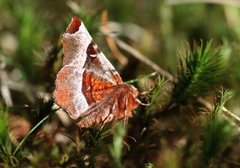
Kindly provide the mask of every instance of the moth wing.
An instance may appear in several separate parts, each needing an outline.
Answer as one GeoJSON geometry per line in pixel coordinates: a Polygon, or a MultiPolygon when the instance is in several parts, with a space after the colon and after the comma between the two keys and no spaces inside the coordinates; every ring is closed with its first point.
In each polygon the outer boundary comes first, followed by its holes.
{"type": "Polygon", "coordinates": [[[62,69],[58,72],[56,81],[55,82],[56,87],[54,93],[53,91],[53,96],[57,104],[67,111],[71,118],[76,119],[89,108],[89,106],[93,104],[101,101],[107,93],[109,93],[113,90],[113,86],[123,83],[121,78],[115,69],[102,52],[98,49],[97,45],[93,42],[92,38],[85,27],[82,21],[76,17],[74,17],[71,22],[66,31],[62,36],[63,52],[64,56],[63,61],[63,65],[62,69]]]}
{"type": "Polygon", "coordinates": [[[77,124],[80,128],[85,127],[91,127],[96,126],[103,125],[106,123],[113,122],[123,118],[126,120],[130,117],[132,116],[132,110],[136,108],[139,104],[139,102],[137,99],[138,92],[135,88],[130,85],[124,84],[122,84],[115,87],[112,93],[110,93],[100,102],[94,104],[94,105],[90,106],[88,110],[84,112],[82,116],[78,119],[77,124]]]}

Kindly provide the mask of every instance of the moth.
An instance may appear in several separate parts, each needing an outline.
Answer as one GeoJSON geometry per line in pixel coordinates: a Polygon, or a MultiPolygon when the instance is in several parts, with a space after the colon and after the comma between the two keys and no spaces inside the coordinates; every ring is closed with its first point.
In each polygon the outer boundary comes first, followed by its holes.
{"type": "Polygon", "coordinates": [[[57,74],[55,85],[55,89],[53,93],[53,97],[56,103],[57,104],[68,113],[71,118],[76,121],[76,123],[80,128],[85,127],[93,127],[116,121],[122,119],[126,120],[132,116],[132,110],[138,107],[139,101],[137,98],[138,94],[138,90],[133,86],[123,82],[119,74],[94,42],[81,20],[74,16],[62,37],[62,42],[64,58],[63,59],[62,67],[57,74]]]}

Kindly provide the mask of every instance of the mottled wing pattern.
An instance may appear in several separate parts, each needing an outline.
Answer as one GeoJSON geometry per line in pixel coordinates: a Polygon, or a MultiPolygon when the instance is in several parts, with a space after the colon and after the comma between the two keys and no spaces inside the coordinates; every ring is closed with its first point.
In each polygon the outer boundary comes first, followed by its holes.
{"type": "Polygon", "coordinates": [[[115,86],[112,92],[107,94],[105,98],[100,102],[96,103],[87,110],[77,122],[78,127],[92,127],[115,121],[122,118],[127,119],[132,116],[132,110],[136,108],[139,104],[138,100],[136,98],[138,94],[138,91],[133,86],[125,84],[122,84],[115,86]]]}
{"type": "Polygon", "coordinates": [[[106,58],[103,53],[99,50],[96,44],[92,41],[89,45],[87,49],[87,58],[84,67],[86,70],[83,75],[83,94],[85,95],[88,102],[90,104],[101,101],[105,95],[113,91],[113,86],[118,85],[123,83],[121,78],[118,73],[106,58]]]}
{"type": "Polygon", "coordinates": [[[71,118],[76,119],[89,108],[89,106],[96,102],[98,102],[102,100],[105,94],[111,92],[114,85],[122,84],[122,79],[111,64],[93,41],[92,38],[81,21],[81,20],[76,17],[74,17],[71,22],[66,31],[62,37],[63,50],[64,56],[63,61],[63,65],[62,69],[58,72],[56,81],[55,82],[56,87],[54,93],[53,91],[53,96],[57,104],[67,111],[71,118]]]}

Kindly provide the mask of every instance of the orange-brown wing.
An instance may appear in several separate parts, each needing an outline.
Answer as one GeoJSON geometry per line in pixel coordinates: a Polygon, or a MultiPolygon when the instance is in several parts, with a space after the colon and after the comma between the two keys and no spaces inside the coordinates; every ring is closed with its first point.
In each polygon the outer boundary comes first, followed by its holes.
{"type": "Polygon", "coordinates": [[[105,95],[113,91],[113,86],[123,83],[121,78],[118,73],[98,48],[96,44],[95,44],[92,40],[87,49],[87,58],[84,67],[85,70],[83,74],[83,84],[82,89],[88,103],[90,104],[101,101],[105,95]]]}
{"type": "Polygon", "coordinates": [[[139,104],[137,97],[138,93],[137,89],[130,85],[125,84],[121,84],[116,86],[115,86],[112,92],[106,95],[102,101],[97,103],[96,103],[92,106],[78,119],[77,124],[80,128],[85,127],[92,127],[102,125],[106,123],[113,122],[115,121],[123,118],[127,120],[128,118],[132,116],[132,110],[136,108],[139,104]]]}
{"type": "Polygon", "coordinates": [[[71,118],[76,119],[90,107],[93,104],[103,100],[104,95],[112,91],[114,86],[122,83],[122,79],[114,68],[102,52],[98,49],[97,45],[93,42],[92,38],[89,34],[84,25],[82,21],[76,17],[74,17],[71,22],[66,31],[62,37],[63,50],[64,56],[63,61],[63,65],[62,69],[58,72],[56,81],[55,82],[56,87],[54,93],[53,91],[53,96],[57,104],[67,111],[71,118]]]}

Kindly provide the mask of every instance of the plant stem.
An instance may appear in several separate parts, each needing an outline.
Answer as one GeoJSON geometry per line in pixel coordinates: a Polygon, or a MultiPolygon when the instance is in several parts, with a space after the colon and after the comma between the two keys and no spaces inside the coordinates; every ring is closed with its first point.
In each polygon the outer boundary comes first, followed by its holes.
{"type": "Polygon", "coordinates": [[[46,116],[37,124],[29,131],[28,135],[23,138],[22,140],[18,145],[13,153],[13,156],[15,156],[15,155],[23,144],[27,139],[36,129],[37,128],[44,122],[49,118],[50,114],[46,116]]]}

